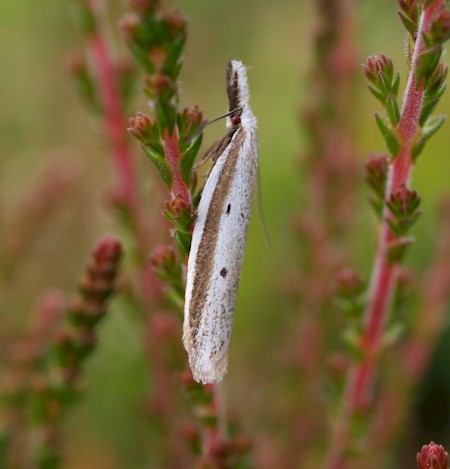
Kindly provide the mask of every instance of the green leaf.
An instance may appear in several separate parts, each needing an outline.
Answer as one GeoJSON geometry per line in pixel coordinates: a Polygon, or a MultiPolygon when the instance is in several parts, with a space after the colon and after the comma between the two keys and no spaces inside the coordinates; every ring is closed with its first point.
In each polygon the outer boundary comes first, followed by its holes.
{"type": "Polygon", "coordinates": [[[437,99],[431,100],[425,100],[424,105],[423,103],[419,119],[419,126],[423,128],[427,120],[436,107],[439,101],[438,97],[437,99]]]}
{"type": "Polygon", "coordinates": [[[175,241],[178,249],[181,254],[187,256],[189,253],[192,239],[192,235],[187,233],[176,231],[175,234],[175,241]]]}
{"type": "Polygon", "coordinates": [[[202,142],[202,134],[200,133],[192,139],[190,145],[186,150],[181,160],[180,165],[180,170],[184,181],[188,184],[191,178],[192,168],[197,154],[202,142]]]}
{"type": "Polygon", "coordinates": [[[168,99],[160,99],[155,107],[155,110],[159,127],[161,130],[168,129],[169,134],[172,134],[176,121],[177,112],[175,108],[172,104],[168,99]]]}
{"type": "Polygon", "coordinates": [[[144,48],[139,44],[133,41],[128,43],[128,47],[133,56],[138,64],[143,68],[146,73],[150,75],[155,72],[155,67],[153,63],[149,60],[148,51],[146,48],[144,48]]]}
{"type": "Polygon", "coordinates": [[[400,112],[398,104],[396,97],[392,94],[388,94],[385,105],[390,121],[393,126],[395,126],[399,123],[400,119],[400,112]]]}
{"type": "Polygon", "coordinates": [[[420,53],[417,59],[416,70],[416,85],[418,86],[423,78],[427,79],[435,70],[439,63],[441,56],[442,50],[442,46],[436,46],[423,51],[425,52],[420,53]]]}
{"type": "Polygon", "coordinates": [[[194,195],[192,199],[192,203],[193,207],[198,207],[201,198],[202,192],[201,190],[196,194],[194,195]]]}
{"type": "Polygon", "coordinates": [[[185,44],[186,38],[185,34],[180,35],[175,39],[174,39],[170,46],[170,50],[165,60],[162,71],[165,74],[171,77],[175,81],[178,76],[180,69],[180,57],[182,53],[185,44]]]}
{"type": "Polygon", "coordinates": [[[396,74],[391,86],[391,90],[392,94],[396,97],[398,96],[398,92],[400,83],[400,74],[398,73],[396,74]]]}
{"type": "Polygon", "coordinates": [[[413,36],[416,34],[417,30],[417,25],[407,16],[402,12],[399,11],[398,14],[403,24],[409,33],[413,36]]]}
{"type": "Polygon", "coordinates": [[[421,136],[416,140],[412,148],[412,157],[414,161],[419,156],[422,151],[424,147],[426,142],[435,134],[444,123],[446,119],[446,116],[440,115],[441,116],[436,116],[428,120],[424,127],[423,127],[421,136]]]}
{"type": "Polygon", "coordinates": [[[377,218],[381,220],[384,207],[384,201],[377,198],[375,198],[371,197],[370,199],[369,197],[369,202],[374,210],[377,216],[377,218]]]}
{"type": "Polygon", "coordinates": [[[387,146],[391,154],[394,158],[397,156],[400,149],[400,142],[396,134],[391,126],[385,117],[378,113],[376,113],[375,116],[376,122],[383,136],[387,146]]]}
{"type": "MultiPolygon", "coordinates": [[[[411,237],[404,237],[392,243],[388,246],[387,257],[388,264],[398,263],[402,262],[403,259],[408,247],[413,243],[414,239],[411,237]]],[[[392,229],[392,225],[391,226],[392,229]]]]}
{"type": "Polygon", "coordinates": [[[428,139],[435,134],[444,123],[446,119],[446,115],[439,115],[429,119],[423,128],[423,136],[427,139],[428,139]]]}
{"type": "Polygon", "coordinates": [[[383,104],[384,104],[385,98],[385,94],[381,92],[375,88],[369,85],[368,88],[372,95],[383,104]]]}
{"type": "Polygon", "coordinates": [[[158,141],[158,142],[156,141],[152,142],[146,143],[146,147],[147,146],[152,149],[152,151],[160,155],[164,155],[164,148],[162,144],[158,141]]]}
{"type": "Polygon", "coordinates": [[[142,145],[143,150],[146,155],[155,166],[160,174],[161,178],[166,185],[170,188],[172,181],[172,177],[170,168],[166,161],[162,155],[154,151],[154,149],[147,145],[142,145]]]}

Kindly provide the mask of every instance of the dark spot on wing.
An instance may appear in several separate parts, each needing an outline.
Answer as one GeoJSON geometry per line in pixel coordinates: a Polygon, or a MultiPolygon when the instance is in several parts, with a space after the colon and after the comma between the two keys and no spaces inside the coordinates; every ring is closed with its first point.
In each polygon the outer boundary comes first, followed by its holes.
{"type": "Polygon", "coordinates": [[[221,269],[220,274],[223,278],[227,278],[226,277],[228,273],[228,271],[225,267],[221,269]]]}
{"type": "Polygon", "coordinates": [[[229,214],[231,209],[231,205],[229,203],[227,206],[226,212],[227,216],[229,214]]]}

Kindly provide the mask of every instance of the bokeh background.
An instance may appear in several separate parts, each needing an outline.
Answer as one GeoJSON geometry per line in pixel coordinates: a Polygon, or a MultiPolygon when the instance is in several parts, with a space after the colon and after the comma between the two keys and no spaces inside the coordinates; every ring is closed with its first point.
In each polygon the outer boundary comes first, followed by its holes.
{"type": "MultiPolygon", "coordinates": [[[[201,1],[174,0],[189,20],[189,35],[181,80],[183,105],[199,104],[208,118],[222,114],[227,107],[223,71],[229,59],[239,59],[248,65],[252,107],[259,122],[262,200],[271,241],[268,247],[256,211],[251,226],[234,325],[229,373],[225,383],[228,405],[239,417],[250,434],[268,421],[266,414],[275,414],[282,405],[277,394],[278,366],[277,344],[282,344],[287,330],[302,312],[283,296],[298,261],[292,219],[304,210],[302,152],[305,148],[305,134],[299,120],[300,109],[308,94],[307,79],[312,59],[311,39],[316,18],[314,1],[227,0],[201,1]]],[[[105,208],[104,197],[112,181],[108,149],[99,126],[83,105],[64,66],[67,52],[80,47],[81,36],[74,25],[71,1],[0,0],[0,176],[1,230],[7,235],[19,211],[27,208],[22,202],[47,166],[57,164],[71,175],[73,183],[62,193],[52,216],[41,227],[13,271],[0,299],[2,334],[19,335],[42,294],[52,288],[72,293],[93,242],[105,232],[117,232],[115,221],[105,208]]],[[[88,364],[86,380],[88,391],[67,420],[68,441],[66,447],[69,468],[142,468],[148,450],[146,424],[139,411],[139,403],[151,382],[146,368],[139,324],[134,317],[115,307],[101,328],[101,345],[88,364]]],[[[414,230],[416,241],[405,262],[421,270],[431,259],[436,233],[436,204],[443,195],[450,194],[450,135],[448,122],[427,146],[415,169],[413,186],[422,197],[423,215],[414,230]]],[[[404,438],[422,444],[433,438],[450,447],[450,332],[445,330],[431,368],[416,400],[418,428],[404,438]]],[[[405,84],[405,37],[392,0],[360,0],[357,4],[357,34],[355,41],[361,64],[369,54],[384,53],[393,58],[405,84]]],[[[362,72],[354,90],[358,99],[349,106],[361,165],[369,151],[383,151],[383,143],[372,116],[379,106],[366,90],[362,72]]],[[[355,266],[367,277],[371,269],[375,229],[361,170],[354,237],[349,244],[353,246],[355,266]]],[[[112,33],[118,51],[126,52],[115,25],[126,9],[126,1],[109,0],[112,33]]],[[[136,147],[136,154],[142,161],[143,183],[150,195],[155,173],[136,147]]],[[[207,128],[204,149],[223,133],[223,122],[207,128]]],[[[138,86],[130,115],[147,107],[138,86]]],[[[450,109],[450,93],[446,93],[437,111],[446,114],[450,109]]],[[[414,451],[410,460],[404,467],[414,467],[414,451]]],[[[274,433],[283,434],[282,421],[274,433]]]]}

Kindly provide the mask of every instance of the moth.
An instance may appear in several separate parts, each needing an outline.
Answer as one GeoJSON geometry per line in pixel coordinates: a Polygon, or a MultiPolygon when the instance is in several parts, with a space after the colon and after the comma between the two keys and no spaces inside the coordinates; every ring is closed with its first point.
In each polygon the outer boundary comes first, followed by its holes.
{"type": "Polygon", "coordinates": [[[188,263],[184,310],[183,343],[186,350],[194,379],[204,384],[219,382],[227,371],[228,355],[233,317],[249,223],[257,174],[258,154],[257,121],[249,106],[249,92],[245,67],[240,61],[231,61],[227,67],[227,88],[229,113],[227,117],[227,133],[215,147],[216,154],[213,158],[213,165],[203,190],[198,208],[188,263]]]}

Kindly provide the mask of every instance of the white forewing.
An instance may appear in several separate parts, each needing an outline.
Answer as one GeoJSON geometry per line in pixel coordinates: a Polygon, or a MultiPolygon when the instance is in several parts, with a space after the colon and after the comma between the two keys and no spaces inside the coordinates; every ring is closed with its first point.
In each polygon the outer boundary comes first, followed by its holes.
{"type": "Polygon", "coordinates": [[[193,234],[188,266],[185,302],[185,315],[183,333],[183,342],[188,353],[190,366],[196,381],[207,383],[221,381],[226,371],[231,329],[250,216],[257,170],[258,146],[256,131],[256,121],[248,105],[248,93],[244,66],[239,62],[233,62],[229,65],[237,77],[240,104],[242,108],[241,121],[229,143],[217,160],[206,182],[198,209],[198,215],[193,234]]]}

